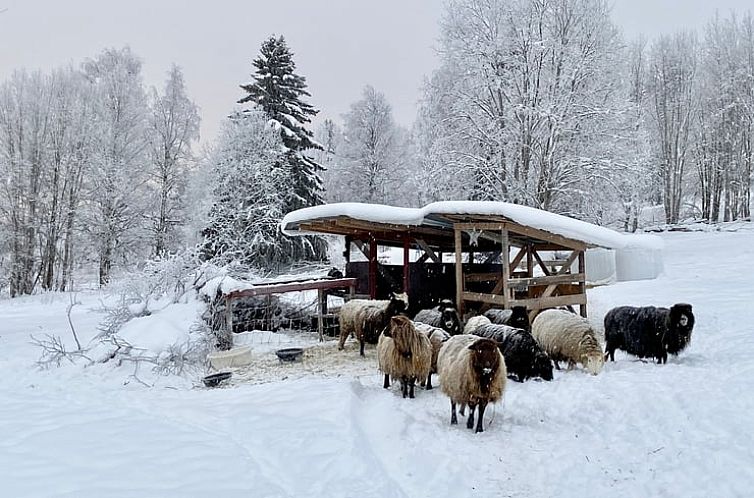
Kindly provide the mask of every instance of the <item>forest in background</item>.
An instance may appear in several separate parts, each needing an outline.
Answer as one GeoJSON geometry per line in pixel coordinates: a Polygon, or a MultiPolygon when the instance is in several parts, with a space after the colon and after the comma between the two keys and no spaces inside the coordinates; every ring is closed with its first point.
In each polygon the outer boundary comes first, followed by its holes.
{"type": "Polygon", "coordinates": [[[653,39],[626,40],[611,19],[608,3],[600,0],[454,0],[447,3],[438,47],[441,63],[424,84],[415,123],[409,130],[395,123],[389,102],[379,90],[368,85],[340,122],[326,120],[314,129],[316,95],[309,95],[304,77],[295,72],[295,47],[288,47],[283,37],[270,37],[255,56],[249,83],[241,85],[238,104],[209,148],[198,150],[200,112],[190,98],[180,68],[170,68],[162,88],[147,88],[142,79],[140,59],[129,48],[107,49],[80,64],[37,73],[19,69],[0,86],[0,289],[12,296],[43,290],[69,290],[78,271],[105,286],[115,273],[181,255],[192,262],[211,261],[219,265],[240,262],[257,268],[276,269],[293,261],[324,259],[327,248],[316,238],[293,240],[281,236],[277,222],[289,210],[325,202],[353,201],[418,206],[437,200],[466,199],[516,202],[628,231],[641,228],[643,210],[661,207],[662,223],[673,224],[690,220],[716,222],[750,218],[754,122],[754,24],[750,13],[714,16],[701,31],[672,33],[653,39]]]}

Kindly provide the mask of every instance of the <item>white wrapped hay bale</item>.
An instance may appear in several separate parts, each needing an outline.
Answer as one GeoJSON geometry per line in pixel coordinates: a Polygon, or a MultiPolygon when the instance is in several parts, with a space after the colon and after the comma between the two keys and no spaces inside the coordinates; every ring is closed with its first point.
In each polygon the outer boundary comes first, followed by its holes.
{"type": "Polygon", "coordinates": [[[246,366],[250,364],[252,360],[251,347],[247,346],[240,346],[224,351],[219,351],[208,354],[208,359],[212,367],[216,370],[221,370],[229,368],[236,368],[246,366]]]}
{"type": "Polygon", "coordinates": [[[661,238],[651,235],[630,235],[624,247],[615,250],[617,281],[623,281],[644,280],[657,278],[663,272],[663,250],[664,244],[661,238]]]}
{"type": "MultiPolygon", "coordinates": [[[[617,280],[616,259],[616,251],[612,249],[594,248],[586,251],[585,257],[586,273],[586,279],[589,284],[596,285],[604,285],[613,283],[617,280]]],[[[576,271],[579,271],[577,266],[576,271]]]]}

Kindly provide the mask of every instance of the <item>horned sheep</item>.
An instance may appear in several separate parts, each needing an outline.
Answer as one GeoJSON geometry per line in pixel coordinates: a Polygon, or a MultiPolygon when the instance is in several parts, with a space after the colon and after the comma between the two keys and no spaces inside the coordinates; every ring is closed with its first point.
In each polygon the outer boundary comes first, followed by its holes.
{"type": "Polygon", "coordinates": [[[396,316],[391,318],[389,327],[381,333],[377,347],[378,363],[379,369],[385,374],[383,388],[389,388],[391,378],[400,380],[403,397],[414,398],[414,386],[417,379],[427,379],[430,373],[432,360],[432,346],[428,337],[424,334],[416,330],[412,321],[404,316],[396,316]]]}
{"type": "Polygon", "coordinates": [[[478,405],[479,409],[475,432],[483,432],[483,421],[485,409],[488,403],[494,403],[502,397],[506,382],[506,368],[504,359],[495,341],[473,335],[464,334],[451,337],[443,346],[438,357],[438,371],[442,390],[451,400],[451,424],[457,424],[456,405],[468,405],[470,409],[467,425],[469,429],[474,428],[474,412],[478,405]]]}
{"type": "Polygon", "coordinates": [[[587,319],[565,310],[552,309],[541,312],[532,323],[532,335],[543,350],[548,353],[550,357],[555,363],[557,369],[559,361],[567,361],[570,369],[578,362],[591,373],[596,376],[602,369],[604,361],[600,343],[596,331],[587,319]]]}

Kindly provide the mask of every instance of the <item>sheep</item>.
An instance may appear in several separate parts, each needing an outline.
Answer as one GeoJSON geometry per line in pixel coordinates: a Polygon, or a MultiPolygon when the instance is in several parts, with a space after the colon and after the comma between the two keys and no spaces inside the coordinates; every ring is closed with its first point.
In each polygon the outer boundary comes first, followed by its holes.
{"type": "Polygon", "coordinates": [[[422,310],[418,312],[414,319],[415,322],[419,322],[438,327],[443,329],[451,335],[456,335],[461,333],[462,329],[460,317],[456,308],[453,302],[444,298],[435,308],[422,310]]]}
{"type": "Polygon", "coordinates": [[[464,334],[474,334],[476,329],[481,326],[491,324],[490,319],[483,315],[478,315],[469,317],[464,328],[464,334]]]}
{"type": "Polygon", "coordinates": [[[579,362],[591,373],[596,376],[602,369],[604,362],[600,344],[594,327],[584,318],[564,310],[551,309],[541,312],[532,323],[532,335],[540,346],[550,357],[555,362],[555,367],[559,368],[558,361],[568,361],[569,369],[579,362]]]}
{"type": "Polygon", "coordinates": [[[531,332],[531,327],[527,310],[525,306],[514,306],[511,310],[495,309],[490,309],[483,314],[494,324],[508,325],[520,329],[522,329],[531,332]]]}
{"type": "Polygon", "coordinates": [[[392,293],[389,300],[368,300],[358,299],[350,300],[341,307],[339,318],[340,333],[338,349],[343,350],[346,339],[352,332],[360,344],[360,355],[365,356],[364,351],[365,343],[376,344],[380,334],[388,325],[392,317],[405,312],[408,307],[408,296],[404,293],[398,294],[392,293]]]}
{"type": "Polygon", "coordinates": [[[379,369],[385,374],[383,387],[387,389],[390,385],[390,377],[400,380],[403,398],[407,397],[414,398],[414,385],[417,379],[426,379],[430,374],[432,362],[432,345],[429,338],[424,334],[417,331],[412,321],[404,316],[395,316],[390,319],[390,325],[381,333],[377,347],[378,363],[379,369]]]}
{"type": "Polygon", "coordinates": [[[659,364],[666,363],[668,354],[676,355],[685,349],[690,341],[695,319],[690,304],[680,303],[674,305],[670,308],[642,307],[635,307],[625,306],[614,308],[608,312],[604,319],[606,344],[605,355],[605,362],[609,357],[613,362],[615,349],[621,349],[633,355],[643,358],[651,357],[657,359],[659,364]]]}
{"type": "Polygon", "coordinates": [[[553,379],[553,367],[549,356],[537,343],[531,334],[525,330],[497,324],[485,324],[476,328],[474,334],[482,337],[486,337],[496,341],[504,357],[509,376],[515,376],[517,381],[522,382],[529,378],[536,377],[549,381],[553,379]]]}
{"type": "Polygon", "coordinates": [[[426,380],[426,384],[422,383],[422,385],[426,385],[426,390],[431,390],[433,387],[431,381],[431,377],[432,373],[437,373],[437,360],[440,350],[444,344],[451,336],[448,332],[440,328],[419,322],[414,322],[414,325],[417,331],[426,335],[429,339],[432,346],[432,353],[431,370],[426,380]]]}
{"type": "Polygon", "coordinates": [[[451,425],[457,424],[456,405],[469,406],[470,410],[466,428],[474,429],[474,412],[477,405],[479,408],[478,419],[475,432],[483,432],[483,420],[485,408],[489,402],[496,403],[502,396],[505,388],[507,371],[504,359],[495,341],[477,336],[464,334],[451,337],[443,346],[438,357],[438,373],[440,377],[441,390],[451,399],[451,425]]]}

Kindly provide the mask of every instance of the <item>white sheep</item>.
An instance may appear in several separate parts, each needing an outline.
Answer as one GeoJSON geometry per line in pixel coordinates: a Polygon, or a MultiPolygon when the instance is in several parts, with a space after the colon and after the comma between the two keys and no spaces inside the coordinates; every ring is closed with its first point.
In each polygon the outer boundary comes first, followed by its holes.
{"type": "Polygon", "coordinates": [[[466,322],[463,333],[466,334],[474,334],[475,330],[479,327],[485,325],[492,324],[491,320],[487,317],[483,315],[477,315],[469,318],[466,322]]]}
{"type": "Polygon", "coordinates": [[[380,334],[388,325],[391,318],[397,314],[405,312],[408,307],[408,297],[405,293],[397,294],[393,293],[389,300],[370,300],[358,299],[350,300],[341,307],[339,315],[339,321],[340,333],[338,349],[342,350],[349,335],[353,334],[360,343],[360,353],[363,357],[365,343],[376,344],[380,334]]]}
{"type": "Polygon", "coordinates": [[[570,369],[578,362],[587,370],[594,375],[600,373],[604,363],[601,345],[596,331],[587,319],[565,310],[552,309],[541,312],[532,323],[532,335],[540,346],[551,358],[555,363],[556,368],[559,368],[558,361],[567,361],[570,369]]]}

